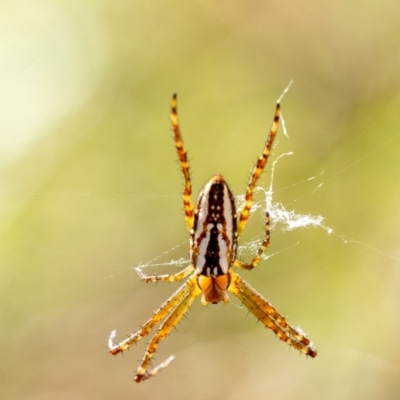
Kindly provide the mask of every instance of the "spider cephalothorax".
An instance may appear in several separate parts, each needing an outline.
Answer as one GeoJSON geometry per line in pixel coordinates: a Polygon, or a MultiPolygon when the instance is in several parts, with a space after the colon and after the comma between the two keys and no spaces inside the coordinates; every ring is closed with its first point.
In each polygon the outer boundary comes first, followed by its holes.
{"type": "Polygon", "coordinates": [[[139,382],[155,375],[172,361],[172,356],[151,370],[148,369],[159,342],[165,338],[186,312],[195,299],[202,293],[202,304],[228,302],[228,290],[238,297],[251,313],[282,340],[308,356],[315,357],[317,353],[312,343],[301,329],[292,327],[280,313],[262,296],[236,273],[232,267],[252,270],[258,263],[270,240],[269,215],[266,211],[265,236],[256,254],[250,263],[244,263],[236,258],[238,238],[245,227],[250,214],[254,189],[268,159],[277,130],[280,117],[280,99],[277,103],[273,123],[262,154],[258,159],[248,183],[245,195],[245,203],[237,218],[234,198],[227,184],[221,175],[216,175],[209,180],[200,193],[195,209],[190,197],[192,192],[186,149],[184,149],[180,132],[177,113],[177,94],[172,97],[171,119],[174,132],[175,144],[184,178],[184,187],[183,198],[186,223],[190,234],[190,265],[174,275],[147,275],[139,268],[135,268],[142,280],[146,282],[167,281],[179,281],[188,276],[187,281],[153,313],[152,317],[136,332],[123,341],[117,344],[113,342],[115,331],[110,335],[109,346],[111,354],[115,355],[125,350],[148,334],[156,324],[164,320],[156,333],[149,343],[146,352],[135,377],[135,381],[139,382]]]}

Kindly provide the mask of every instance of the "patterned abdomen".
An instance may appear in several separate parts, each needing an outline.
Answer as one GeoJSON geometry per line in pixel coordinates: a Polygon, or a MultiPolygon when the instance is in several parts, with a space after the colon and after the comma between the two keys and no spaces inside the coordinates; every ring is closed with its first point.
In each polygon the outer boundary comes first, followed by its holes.
{"type": "Polygon", "coordinates": [[[191,233],[191,248],[190,257],[198,275],[203,275],[211,277],[215,277],[227,274],[229,268],[235,259],[237,247],[236,220],[236,209],[233,196],[228,186],[221,175],[215,175],[204,187],[199,196],[195,213],[194,227],[191,233]]]}

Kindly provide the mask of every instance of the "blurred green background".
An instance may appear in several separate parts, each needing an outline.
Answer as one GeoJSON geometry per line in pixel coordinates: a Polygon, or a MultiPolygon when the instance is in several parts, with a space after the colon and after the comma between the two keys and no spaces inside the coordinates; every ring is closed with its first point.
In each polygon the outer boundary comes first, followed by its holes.
{"type": "MultiPolygon", "coordinates": [[[[307,399],[398,399],[400,395],[400,291],[399,210],[400,180],[400,46],[398,1],[237,1],[29,0],[1,2],[0,23],[0,258],[1,334],[0,399],[307,399]],[[299,214],[323,215],[325,225],[333,229],[331,235],[320,227],[286,232],[276,224],[268,254],[274,255],[252,272],[241,274],[296,325],[308,332],[319,352],[317,359],[307,359],[280,342],[231,297],[231,304],[203,307],[197,301],[186,320],[160,345],[157,362],[174,353],[178,358],[154,380],[138,385],[131,380],[145,349],[146,338],[122,357],[113,358],[107,352],[107,340],[112,328],[118,328],[118,339],[137,329],[176,288],[176,284],[144,285],[133,270],[138,264],[151,264],[146,273],[177,272],[177,267],[166,265],[172,260],[187,258],[187,234],[182,211],[182,181],[172,140],[169,119],[170,98],[174,91],[179,92],[179,113],[184,140],[190,156],[195,196],[211,175],[222,172],[236,195],[244,192],[249,173],[261,151],[271,123],[275,102],[291,78],[295,82],[281,104],[289,138],[279,131],[273,158],[291,150],[295,154],[279,161],[274,176],[274,201],[299,214]]],[[[257,213],[242,238],[243,244],[263,235],[262,215],[257,213]]],[[[270,163],[259,184],[266,189],[270,182],[270,163]]]]}

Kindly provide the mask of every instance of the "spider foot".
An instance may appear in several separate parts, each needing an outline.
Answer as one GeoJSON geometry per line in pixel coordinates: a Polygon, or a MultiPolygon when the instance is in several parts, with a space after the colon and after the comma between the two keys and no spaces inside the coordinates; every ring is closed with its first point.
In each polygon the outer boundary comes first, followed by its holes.
{"type": "Polygon", "coordinates": [[[167,358],[164,362],[161,363],[150,371],[146,371],[143,367],[139,367],[138,372],[134,378],[135,382],[139,383],[140,382],[148,379],[155,376],[159,371],[167,367],[175,358],[175,356],[171,355],[171,356],[167,358]]]}
{"type": "Polygon", "coordinates": [[[142,280],[147,283],[151,282],[152,281],[157,280],[157,276],[152,277],[145,274],[140,267],[136,267],[135,270],[138,275],[140,278],[142,280]],[[153,278],[155,279],[152,279],[153,278]]]}
{"type": "Polygon", "coordinates": [[[131,345],[136,342],[135,340],[137,336],[138,335],[132,334],[127,336],[127,339],[119,343],[115,343],[114,339],[115,339],[117,334],[117,330],[115,328],[111,333],[108,340],[108,347],[109,351],[112,355],[116,355],[130,348],[131,345]]]}
{"type": "Polygon", "coordinates": [[[117,330],[115,329],[111,331],[108,341],[108,346],[110,353],[114,355],[118,354],[118,345],[114,342],[114,338],[115,340],[117,334],[117,330]]]}

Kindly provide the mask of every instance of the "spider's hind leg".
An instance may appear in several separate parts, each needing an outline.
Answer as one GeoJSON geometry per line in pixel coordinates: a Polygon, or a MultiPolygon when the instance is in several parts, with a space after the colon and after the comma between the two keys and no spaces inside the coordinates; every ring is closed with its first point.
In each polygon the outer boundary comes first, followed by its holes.
{"type": "Polygon", "coordinates": [[[174,94],[172,99],[171,108],[171,120],[173,128],[174,134],[175,146],[177,151],[182,172],[184,179],[184,188],[183,197],[185,217],[187,225],[189,232],[193,228],[194,222],[194,207],[191,198],[192,189],[191,185],[189,165],[187,157],[187,151],[185,150],[180,132],[177,110],[177,96],[178,95],[174,94]]]}
{"type": "Polygon", "coordinates": [[[267,211],[266,216],[265,235],[264,239],[259,248],[256,255],[254,257],[250,263],[245,263],[241,261],[236,259],[234,262],[235,266],[243,269],[250,270],[257,266],[260,260],[263,253],[268,246],[270,242],[270,217],[268,212],[267,211]]]}
{"type": "Polygon", "coordinates": [[[281,113],[280,110],[280,98],[276,105],[273,123],[272,124],[269,135],[262,154],[258,159],[256,164],[251,174],[247,187],[245,197],[245,203],[240,213],[238,220],[238,234],[240,235],[247,223],[250,213],[252,203],[253,199],[253,192],[260,176],[268,160],[277,131],[281,113]]]}

